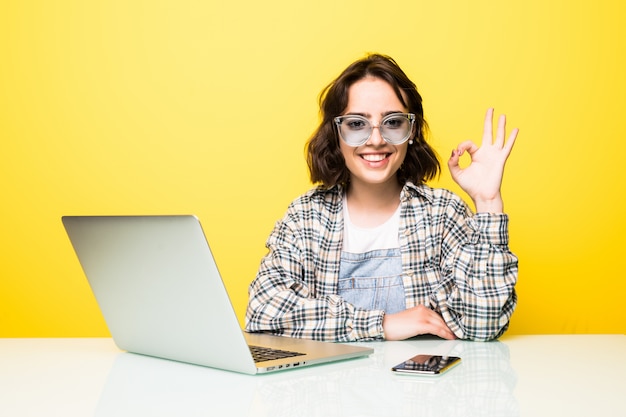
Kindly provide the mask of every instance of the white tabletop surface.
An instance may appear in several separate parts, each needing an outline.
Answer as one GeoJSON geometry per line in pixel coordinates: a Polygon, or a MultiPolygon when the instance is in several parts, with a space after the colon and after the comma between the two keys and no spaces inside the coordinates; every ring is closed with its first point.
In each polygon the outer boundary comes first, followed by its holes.
{"type": "Polygon", "coordinates": [[[555,336],[505,336],[500,341],[487,343],[451,341],[428,338],[399,342],[362,343],[375,348],[375,353],[369,357],[266,375],[250,376],[120,352],[109,338],[43,339],[0,339],[0,416],[323,416],[626,416],[626,335],[559,335],[555,336]],[[390,371],[390,367],[418,353],[461,355],[463,363],[440,377],[397,376],[390,371]]]}

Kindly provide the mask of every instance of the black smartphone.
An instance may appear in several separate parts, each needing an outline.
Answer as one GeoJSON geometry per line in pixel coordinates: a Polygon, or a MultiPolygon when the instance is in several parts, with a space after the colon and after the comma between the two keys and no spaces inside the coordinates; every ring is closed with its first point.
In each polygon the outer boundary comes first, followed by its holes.
{"type": "Polygon", "coordinates": [[[454,356],[428,355],[421,354],[413,357],[391,368],[393,372],[408,374],[433,375],[439,375],[457,365],[461,362],[461,358],[454,356]]]}

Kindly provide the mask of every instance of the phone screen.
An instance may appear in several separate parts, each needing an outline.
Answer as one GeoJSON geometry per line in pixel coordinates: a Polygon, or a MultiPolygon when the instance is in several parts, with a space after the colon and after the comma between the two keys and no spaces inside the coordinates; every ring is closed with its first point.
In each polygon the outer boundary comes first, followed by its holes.
{"type": "Polygon", "coordinates": [[[433,375],[438,375],[453,367],[461,362],[461,358],[453,356],[429,355],[417,355],[393,367],[392,371],[400,373],[407,373],[433,375]]]}

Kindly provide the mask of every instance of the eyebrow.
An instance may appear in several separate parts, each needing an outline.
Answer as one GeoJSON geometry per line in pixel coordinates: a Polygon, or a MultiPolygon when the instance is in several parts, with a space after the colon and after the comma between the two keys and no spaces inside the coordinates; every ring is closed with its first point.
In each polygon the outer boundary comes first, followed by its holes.
{"type": "MultiPolygon", "coordinates": [[[[381,117],[385,117],[392,114],[402,114],[406,113],[403,111],[394,110],[392,111],[388,111],[381,114],[381,117]]],[[[356,115],[364,117],[370,119],[371,115],[367,113],[352,112],[344,114],[345,115],[356,115]]]]}

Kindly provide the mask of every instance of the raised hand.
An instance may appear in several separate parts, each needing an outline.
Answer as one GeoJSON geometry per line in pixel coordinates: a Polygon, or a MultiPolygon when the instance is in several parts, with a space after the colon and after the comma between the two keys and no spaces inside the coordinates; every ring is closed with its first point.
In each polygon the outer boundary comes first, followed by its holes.
{"type": "Polygon", "coordinates": [[[477,212],[484,212],[501,213],[503,209],[503,203],[500,192],[505,164],[511,152],[519,130],[517,128],[513,129],[506,140],[506,118],[503,114],[499,117],[495,140],[493,136],[493,119],[494,109],[490,108],[485,115],[482,143],[480,147],[471,141],[465,141],[452,151],[448,164],[453,180],[468,194],[473,201],[477,212]],[[471,158],[471,164],[464,168],[459,165],[460,157],[467,151],[471,158]]]}

